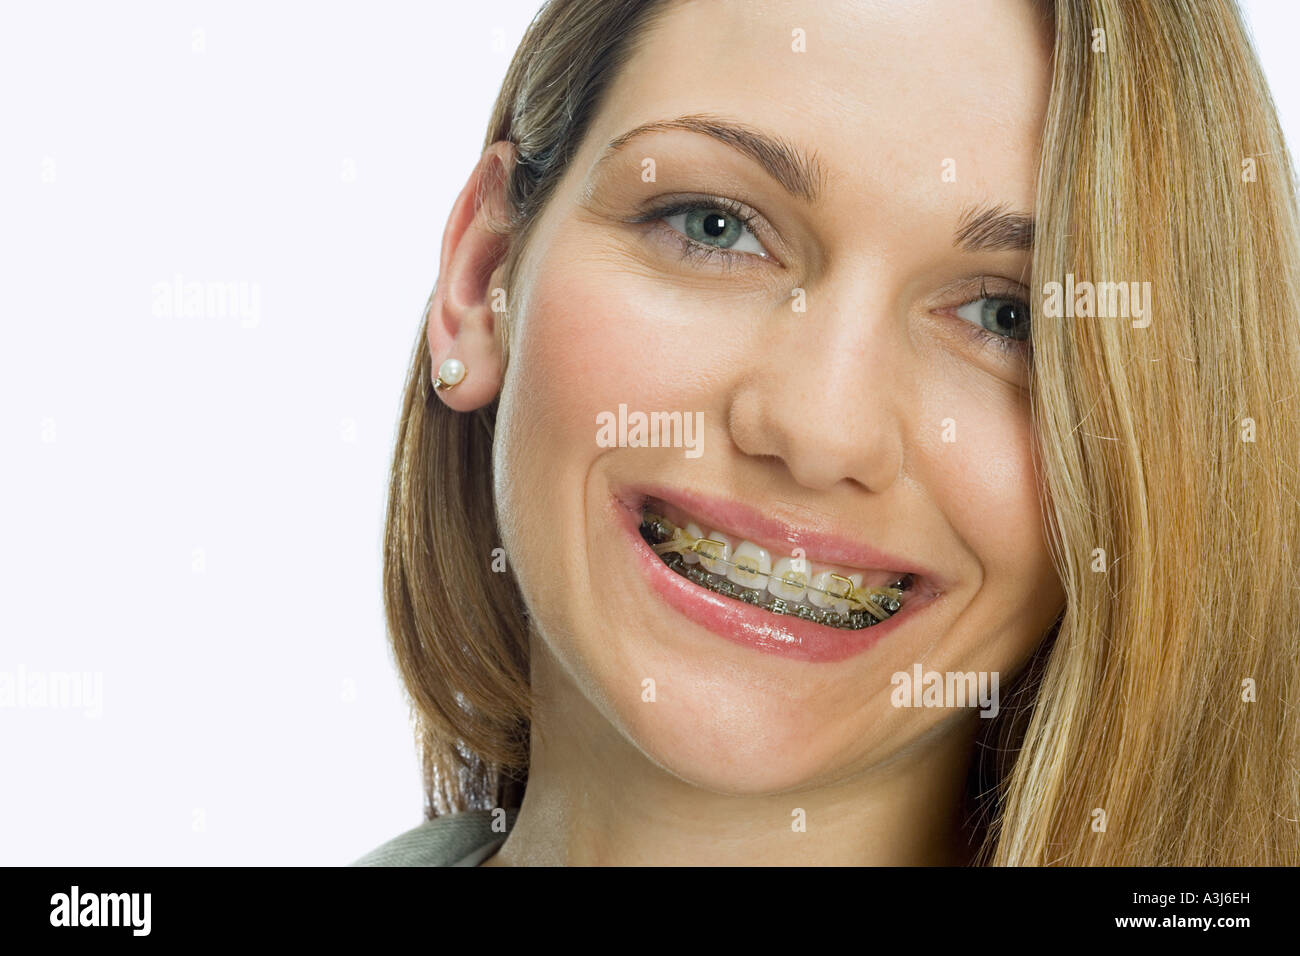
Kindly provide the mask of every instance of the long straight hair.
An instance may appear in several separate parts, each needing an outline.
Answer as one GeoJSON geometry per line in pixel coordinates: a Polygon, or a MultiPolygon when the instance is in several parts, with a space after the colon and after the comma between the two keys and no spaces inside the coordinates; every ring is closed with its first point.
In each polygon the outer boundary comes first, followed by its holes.
{"type": "MultiPolygon", "coordinates": [[[[1300,240],[1294,176],[1272,100],[1237,7],[1229,0],[1060,0],[1038,3],[1054,36],[1053,71],[1038,184],[1031,286],[1068,281],[1150,283],[1149,314],[1142,319],[1034,317],[1030,390],[1044,517],[1068,605],[1017,680],[1005,707],[982,736],[967,799],[982,838],[976,860],[991,864],[1231,865],[1300,863],[1300,736],[1295,706],[1300,680],[1300,287],[1300,240]]],[[[520,803],[526,785],[531,708],[526,610],[512,576],[491,568],[499,544],[491,475],[495,404],[472,414],[452,413],[432,393],[426,310],[408,373],[391,475],[384,555],[384,592],[389,635],[411,703],[425,779],[426,816],[520,803]]],[[[672,8],[671,0],[550,0],[534,19],[512,59],[483,142],[512,141],[519,157],[507,181],[506,299],[514,303],[516,268],[535,222],[582,141],[607,89],[649,25],[672,8]]],[[[497,317],[503,352],[508,355],[509,313],[497,317]]]]}

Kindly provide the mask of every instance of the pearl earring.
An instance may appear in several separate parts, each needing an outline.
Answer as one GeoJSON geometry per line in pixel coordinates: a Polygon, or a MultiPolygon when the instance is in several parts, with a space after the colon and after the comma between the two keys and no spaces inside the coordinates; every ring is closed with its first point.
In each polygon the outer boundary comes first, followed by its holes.
{"type": "Polygon", "coordinates": [[[458,385],[465,377],[466,369],[463,363],[457,359],[449,358],[440,365],[437,378],[434,384],[435,391],[446,391],[458,385]]]}

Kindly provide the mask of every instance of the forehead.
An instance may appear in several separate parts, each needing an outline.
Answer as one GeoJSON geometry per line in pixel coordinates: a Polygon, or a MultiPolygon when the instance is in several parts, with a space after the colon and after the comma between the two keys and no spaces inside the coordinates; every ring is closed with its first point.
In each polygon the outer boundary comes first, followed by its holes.
{"type": "Polygon", "coordinates": [[[639,124],[703,112],[730,117],[775,134],[818,159],[827,172],[828,199],[839,204],[845,190],[886,191],[902,205],[919,202],[986,195],[1032,207],[1039,138],[1050,82],[1051,26],[1032,0],[676,0],[645,34],[610,89],[594,126],[592,157],[607,142],[639,124]],[[942,177],[945,160],[950,160],[960,188],[954,190],[942,177]]]}

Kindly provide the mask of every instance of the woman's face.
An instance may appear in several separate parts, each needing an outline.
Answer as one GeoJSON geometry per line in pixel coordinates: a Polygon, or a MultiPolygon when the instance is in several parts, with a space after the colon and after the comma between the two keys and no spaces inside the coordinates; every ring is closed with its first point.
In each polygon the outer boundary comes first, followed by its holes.
{"type": "Polygon", "coordinates": [[[769,792],[847,779],[930,734],[974,729],[973,709],[895,707],[895,673],[998,672],[1003,686],[1048,630],[1064,600],[1047,549],[1032,452],[1023,302],[1031,302],[1024,222],[980,216],[1031,212],[1049,76],[1049,30],[1029,2],[676,2],[622,68],[532,237],[518,275],[496,436],[497,499],[504,540],[539,636],[575,693],[652,760],[688,782],[723,793],[769,792]],[[913,572],[897,616],[865,630],[829,626],[718,593],[669,567],[637,533],[644,506],[730,545],[736,572],[768,601],[761,570],[793,570],[785,611],[827,600],[799,583],[888,585],[913,572]],[[638,447],[637,418],[675,412],[682,428],[659,433],[677,447],[638,447]]]}

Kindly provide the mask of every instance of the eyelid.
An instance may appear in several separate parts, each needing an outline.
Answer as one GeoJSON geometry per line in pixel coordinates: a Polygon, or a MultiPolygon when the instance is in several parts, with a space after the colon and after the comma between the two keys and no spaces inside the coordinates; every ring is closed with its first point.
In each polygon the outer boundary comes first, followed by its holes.
{"type": "MultiPolygon", "coordinates": [[[[1029,290],[1022,283],[1002,277],[993,277],[982,275],[975,280],[979,282],[978,290],[974,295],[962,291],[958,305],[935,309],[937,313],[944,315],[960,325],[960,330],[974,346],[982,350],[987,350],[1002,359],[1012,357],[1018,362],[1028,361],[1032,353],[1032,337],[1020,339],[997,335],[956,314],[957,310],[985,299],[1004,299],[1023,303],[1030,314],[1031,329],[1035,312],[1031,303],[1029,290]],[[987,284],[991,280],[1011,286],[1007,291],[989,290],[987,284]]],[[[944,287],[940,294],[951,295],[958,290],[969,289],[972,280],[968,278],[944,287]]]]}
{"type": "Polygon", "coordinates": [[[718,195],[702,194],[675,194],[665,197],[660,197],[645,204],[642,212],[627,221],[631,223],[643,223],[660,224],[671,233],[674,240],[686,246],[697,247],[700,255],[723,260],[728,265],[739,263],[748,258],[784,267],[783,261],[771,248],[774,243],[767,236],[776,234],[761,213],[742,201],[718,195]],[[740,220],[744,226],[764,248],[766,255],[743,251],[735,251],[699,242],[661,221],[670,216],[700,209],[718,209],[740,220]]]}
{"type": "Polygon", "coordinates": [[[998,275],[981,274],[973,276],[967,276],[942,286],[932,294],[932,301],[956,301],[956,306],[962,306],[986,297],[1019,299],[1032,308],[1030,288],[1023,282],[998,275]]]}

